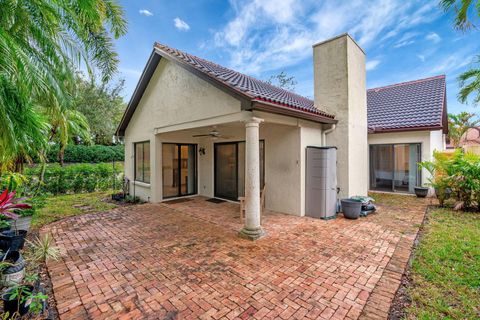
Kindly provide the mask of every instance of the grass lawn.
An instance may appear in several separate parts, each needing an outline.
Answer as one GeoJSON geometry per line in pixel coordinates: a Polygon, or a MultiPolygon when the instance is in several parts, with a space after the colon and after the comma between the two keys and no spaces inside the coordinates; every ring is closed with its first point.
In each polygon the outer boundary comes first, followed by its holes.
{"type": "Polygon", "coordinates": [[[102,199],[109,197],[112,191],[108,192],[97,192],[89,193],[54,196],[46,198],[46,204],[43,208],[38,209],[32,221],[33,227],[37,228],[54,221],[70,216],[78,215],[93,212],[105,211],[116,207],[116,205],[102,201],[102,199]]]}
{"type": "Polygon", "coordinates": [[[407,310],[407,319],[480,319],[480,213],[471,213],[455,212],[449,209],[436,209],[431,212],[418,248],[416,251],[411,274],[413,283],[409,290],[409,294],[412,299],[412,304],[407,310]]]}

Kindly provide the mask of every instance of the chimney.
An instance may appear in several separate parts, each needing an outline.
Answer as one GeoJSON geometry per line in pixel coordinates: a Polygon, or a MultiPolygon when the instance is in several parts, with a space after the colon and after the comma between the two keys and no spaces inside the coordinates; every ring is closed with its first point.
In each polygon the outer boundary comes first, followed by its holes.
{"type": "Polygon", "coordinates": [[[367,125],[366,82],[365,53],[348,33],[313,45],[314,67],[314,101],[316,107],[334,115],[338,122],[335,129],[327,135],[326,145],[337,147],[337,180],[341,198],[357,195],[367,196],[368,187],[368,148],[367,125]]]}

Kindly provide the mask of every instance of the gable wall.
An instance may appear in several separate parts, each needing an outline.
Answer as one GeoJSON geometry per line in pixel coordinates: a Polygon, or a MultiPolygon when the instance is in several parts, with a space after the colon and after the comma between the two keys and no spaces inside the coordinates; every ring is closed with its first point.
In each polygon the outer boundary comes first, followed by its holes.
{"type": "Polygon", "coordinates": [[[151,150],[151,184],[146,186],[139,183],[136,186],[136,194],[147,200],[159,201],[157,189],[161,176],[158,169],[161,168],[161,151],[159,139],[155,139],[154,130],[157,128],[220,116],[241,111],[241,102],[195,75],[177,65],[162,58],[159,63],[125,131],[125,176],[133,182],[134,162],[133,143],[150,140],[151,150]]]}

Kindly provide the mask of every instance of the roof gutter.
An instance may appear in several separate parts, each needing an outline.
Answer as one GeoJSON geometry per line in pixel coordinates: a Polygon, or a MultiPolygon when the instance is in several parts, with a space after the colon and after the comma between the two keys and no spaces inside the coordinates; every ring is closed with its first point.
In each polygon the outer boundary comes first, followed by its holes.
{"type": "Polygon", "coordinates": [[[369,133],[375,134],[380,133],[401,132],[418,131],[443,130],[443,126],[439,125],[435,126],[431,126],[417,127],[395,128],[389,128],[383,129],[379,128],[369,129],[368,132],[369,133]]]}
{"type": "Polygon", "coordinates": [[[271,103],[263,101],[253,100],[252,103],[252,110],[264,111],[270,113],[284,115],[299,118],[306,120],[313,121],[319,123],[331,124],[335,124],[339,121],[334,119],[317,114],[309,112],[304,111],[299,109],[294,109],[271,103]]]}

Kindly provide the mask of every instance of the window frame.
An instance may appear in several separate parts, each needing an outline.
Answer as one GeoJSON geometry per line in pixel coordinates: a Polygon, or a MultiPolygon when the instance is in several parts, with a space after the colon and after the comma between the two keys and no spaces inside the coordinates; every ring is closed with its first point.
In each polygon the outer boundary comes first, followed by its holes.
{"type": "MultiPolygon", "coordinates": [[[[144,140],[146,141],[141,141],[133,143],[134,153],[134,180],[135,182],[139,182],[147,184],[150,184],[151,178],[151,167],[150,170],[148,178],[148,181],[146,181],[145,176],[145,144],[148,144],[148,148],[150,149],[150,140],[144,140]],[[142,166],[141,170],[142,174],[142,179],[140,179],[137,175],[137,146],[139,145],[143,145],[142,148],[142,166]]],[[[149,154],[151,154],[151,150],[149,150],[149,154]]],[[[149,161],[150,163],[150,158],[149,161]]]]}

